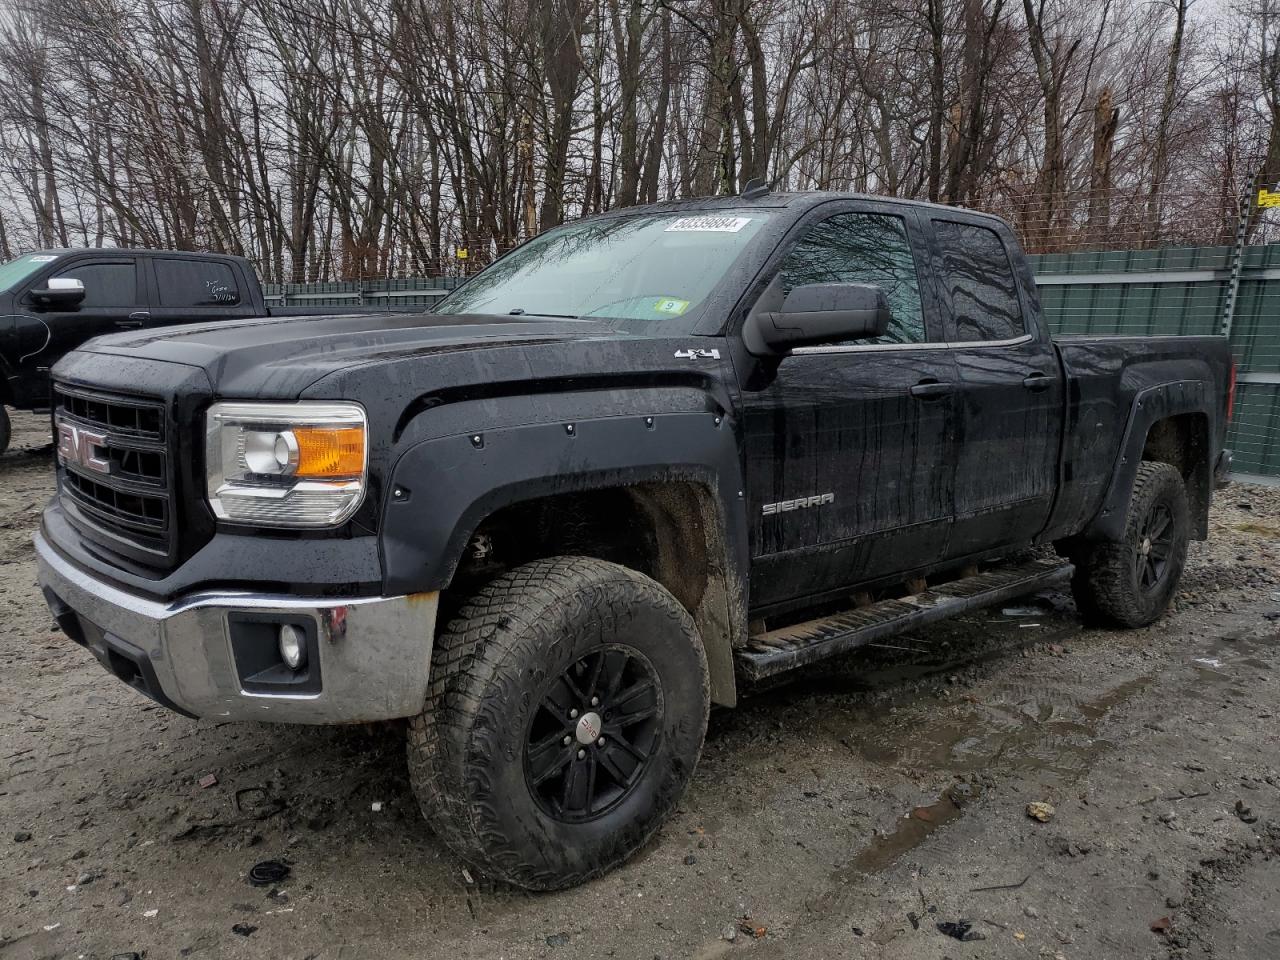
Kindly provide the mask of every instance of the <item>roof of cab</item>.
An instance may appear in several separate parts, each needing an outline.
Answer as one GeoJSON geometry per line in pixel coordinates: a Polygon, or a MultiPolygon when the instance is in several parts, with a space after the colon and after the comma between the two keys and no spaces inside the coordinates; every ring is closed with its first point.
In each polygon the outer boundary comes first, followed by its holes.
{"type": "Polygon", "coordinates": [[[65,257],[73,255],[96,254],[107,256],[157,256],[169,258],[221,259],[240,261],[247,261],[244,257],[238,255],[200,251],[167,250],[161,249],[109,247],[83,247],[79,248],[53,248],[33,251],[22,256],[36,255],[65,257]]]}
{"type": "Polygon", "coordinates": [[[788,191],[764,193],[750,196],[735,195],[667,200],[649,204],[616,208],[594,216],[611,217],[684,211],[735,209],[776,209],[794,207],[805,210],[823,203],[841,200],[864,200],[926,208],[984,218],[1003,223],[1002,217],[968,208],[919,200],[853,192],[829,191],[788,191]]]}

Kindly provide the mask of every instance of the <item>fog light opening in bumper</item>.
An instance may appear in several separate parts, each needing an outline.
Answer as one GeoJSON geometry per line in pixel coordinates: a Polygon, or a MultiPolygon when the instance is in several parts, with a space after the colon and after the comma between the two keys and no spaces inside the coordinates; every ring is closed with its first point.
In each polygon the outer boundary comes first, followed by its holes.
{"type": "Polygon", "coordinates": [[[302,631],[292,624],[282,624],[279,631],[278,647],[281,658],[286,666],[291,670],[297,671],[306,665],[306,638],[302,631]]]}

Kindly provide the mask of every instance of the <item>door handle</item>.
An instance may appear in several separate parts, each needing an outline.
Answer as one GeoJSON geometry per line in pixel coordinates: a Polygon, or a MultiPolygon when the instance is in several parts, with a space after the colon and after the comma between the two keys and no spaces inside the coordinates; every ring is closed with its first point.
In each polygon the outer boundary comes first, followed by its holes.
{"type": "Polygon", "coordinates": [[[126,329],[137,328],[141,327],[144,323],[150,319],[150,315],[149,311],[144,310],[132,312],[126,319],[117,320],[114,324],[118,327],[126,329]]]}
{"type": "Polygon", "coordinates": [[[930,402],[951,394],[954,390],[954,384],[950,382],[942,382],[934,380],[924,380],[909,388],[910,395],[924,402],[930,402]]]}
{"type": "Polygon", "coordinates": [[[1027,389],[1033,392],[1041,392],[1049,388],[1053,382],[1053,378],[1041,372],[1036,372],[1025,377],[1022,382],[1023,386],[1027,389]]]}

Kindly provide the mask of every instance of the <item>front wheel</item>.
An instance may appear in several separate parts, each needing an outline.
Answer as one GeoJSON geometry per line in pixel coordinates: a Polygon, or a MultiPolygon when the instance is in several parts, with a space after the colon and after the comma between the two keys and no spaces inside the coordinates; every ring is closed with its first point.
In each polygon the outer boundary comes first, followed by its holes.
{"type": "Polygon", "coordinates": [[[1181,578],[1188,548],[1190,526],[1188,502],[1183,478],[1172,465],[1145,460],[1139,467],[1131,495],[1124,531],[1120,539],[1090,545],[1075,555],[1076,571],[1071,585],[1078,607],[1087,620],[1122,627],[1139,627],[1151,624],[1165,612],[1181,578]]]}
{"type": "Polygon", "coordinates": [[[467,601],[436,642],[429,695],[423,713],[411,721],[407,750],[411,782],[424,814],[436,833],[462,858],[491,876],[528,889],[550,890],[575,885],[624,861],[650,838],[683,794],[701,751],[709,710],[709,677],[703,647],[689,613],[666,589],[645,575],[615,564],[589,558],[561,557],[526,564],[499,577],[467,601]]]}

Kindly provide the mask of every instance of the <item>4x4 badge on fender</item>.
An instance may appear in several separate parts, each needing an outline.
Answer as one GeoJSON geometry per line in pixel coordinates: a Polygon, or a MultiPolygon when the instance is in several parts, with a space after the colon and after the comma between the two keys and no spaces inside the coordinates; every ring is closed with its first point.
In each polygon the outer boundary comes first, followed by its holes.
{"type": "Polygon", "coordinates": [[[711,349],[698,348],[694,349],[687,349],[677,350],[674,355],[676,359],[709,359],[720,360],[720,354],[718,349],[711,349]]]}

